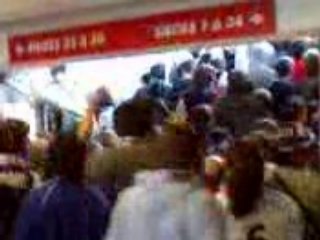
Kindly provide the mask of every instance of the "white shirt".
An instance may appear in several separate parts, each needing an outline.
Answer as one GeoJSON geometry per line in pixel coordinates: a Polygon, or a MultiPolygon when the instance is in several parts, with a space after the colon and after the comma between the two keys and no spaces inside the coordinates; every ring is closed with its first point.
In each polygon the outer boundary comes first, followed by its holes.
{"type": "Polygon", "coordinates": [[[221,226],[223,219],[216,209],[217,202],[216,202],[202,190],[195,190],[188,182],[177,182],[169,178],[165,181],[163,177],[151,177],[151,184],[146,178],[150,178],[150,173],[146,173],[138,177],[138,184],[125,190],[120,196],[118,201],[115,207],[111,222],[111,225],[105,240],[204,240],[210,240],[221,239],[220,235],[221,226]]]}
{"type": "Polygon", "coordinates": [[[257,207],[254,211],[247,216],[239,219],[235,219],[230,216],[228,222],[227,240],[256,240],[260,239],[269,240],[299,240],[303,239],[304,225],[302,213],[296,203],[288,196],[276,190],[269,188],[265,188],[262,199],[258,202],[257,207]]]}

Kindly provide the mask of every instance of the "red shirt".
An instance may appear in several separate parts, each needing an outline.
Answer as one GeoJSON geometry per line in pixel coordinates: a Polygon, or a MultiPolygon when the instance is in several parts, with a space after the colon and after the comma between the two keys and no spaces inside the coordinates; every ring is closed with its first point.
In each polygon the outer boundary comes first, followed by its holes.
{"type": "Polygon", "coordinates": [[[296,59],[294,60],[293,71],[293,79],[294,83],[299,84],[303,83],[306,79],[306,67],[305,63],[303,59],[296,59]]]}

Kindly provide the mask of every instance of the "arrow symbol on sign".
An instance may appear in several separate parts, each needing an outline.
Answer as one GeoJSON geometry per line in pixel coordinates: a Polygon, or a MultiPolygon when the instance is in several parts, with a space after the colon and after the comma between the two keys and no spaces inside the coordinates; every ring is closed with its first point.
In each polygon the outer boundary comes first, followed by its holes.
{"type": "Polygon", "coordinates": [[[265,20],[263,15],[259,13],[257,13],[253,14],[251,17],[250,15],[249,22],[255,24],[253,25],[257,25],[257,26],[262,24],[264,21],[265,20]]]}
{"type": "Polygon", "coordinates": [[[23,55],[25,51],[24,47],[20,44],[18,44],[15,48],[16,53],[19,55],[23,55]]]}

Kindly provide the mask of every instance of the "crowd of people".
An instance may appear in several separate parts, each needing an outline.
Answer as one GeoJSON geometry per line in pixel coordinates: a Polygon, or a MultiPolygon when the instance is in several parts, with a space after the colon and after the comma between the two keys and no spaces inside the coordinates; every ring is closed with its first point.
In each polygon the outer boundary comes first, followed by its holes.
{"type": "Polygon", "coordinates": [[[207,52],[200,54],[197,50],[190,52],[190,58],[170,69],[169,78],[164,64],[157,64],[141,77],[143,85],[132,98],[115,107],[111,95],[103,88],[98,89],[90,98],[86,115],[76,127],[56,129],[52,135],[40,143],[27,142],[28,127],[23,123],[10,120],[1,120],[0,129],[1,166],[0,171],[0,199],[2,207],[0,215],[0,239],[31,240],[176,240],[256,239],[277,240],[320,239],[320,160],[319,156],[320,124],[320,54],[314,42],[298,41],[264,42],[252,44],[249,49],[250,63],[247,72],[235,68],[235,53],[230,49],[225,49],[223,59],[207,52]],[[114,107],[112,126],[104,123],[104,116],[114,107]],[[34,162],[42,162],[44,170],[39,178],[39,164],[34,167],[34,162]],[[20,181],[6,180],[17,177],[20,181]],[[36,155],[43,160],[34,160],[36,155]]]}

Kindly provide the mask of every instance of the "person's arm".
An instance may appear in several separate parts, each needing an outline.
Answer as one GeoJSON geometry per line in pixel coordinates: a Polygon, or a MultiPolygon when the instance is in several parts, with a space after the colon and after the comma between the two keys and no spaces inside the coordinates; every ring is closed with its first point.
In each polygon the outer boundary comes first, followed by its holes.
{"type": "Polygon", "coordinates": [[[86,112],[86,113],[83,119],[80,124],[78,133],[81,138],[87,139],[90,135],[92,131],[94,123],[94,119],[95,111],[91,108],[89,108],[86,112]]]}

